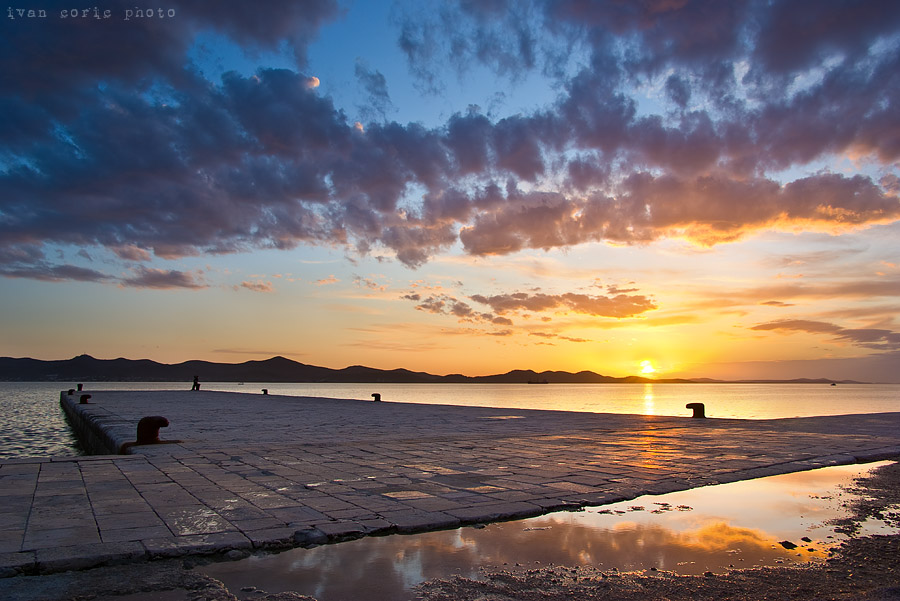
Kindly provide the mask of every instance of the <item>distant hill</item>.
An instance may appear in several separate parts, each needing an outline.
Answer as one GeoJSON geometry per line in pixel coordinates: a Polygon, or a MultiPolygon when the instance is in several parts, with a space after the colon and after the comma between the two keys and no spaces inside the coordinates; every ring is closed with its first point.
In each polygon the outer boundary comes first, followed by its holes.
{"type": "MultiPolygon", "coordinates": [[[[0,358],[0,381],[50,381],[73,382],[123,381],[146,382],[190,382],[195,374],[202,381],[222,382],[361,383],[651,383],[700,383],[721,381],[706,379],[652,379],[635,376],[621,377],[606,376],[589,371],[582,372],[515,370],[502,374],[472,377],[456,374],[441,376],[403,369],[383,370],[361,366],[334,369],[304,364],[280,356],[261,361],[249,361],[235,364],[200,361],[191,361],[175,364],[165,364],[149,360],[134,360],[122,358],[107,360],[81,355],[68,360],[46,361],[28,358],[0,358]]],[[[743,382],[750,383],[778,382],[783,383],[832,383],[826,379],[800,379],[787,381],[761,380],[743,382]]],[[[836,383],[858,383],[851,381],[840,381],[836,383]]]]}

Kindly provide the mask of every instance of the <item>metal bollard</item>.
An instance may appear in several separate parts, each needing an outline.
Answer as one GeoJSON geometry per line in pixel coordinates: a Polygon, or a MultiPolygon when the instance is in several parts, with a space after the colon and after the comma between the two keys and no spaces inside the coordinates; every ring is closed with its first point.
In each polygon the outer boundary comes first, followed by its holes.
{"type": "Polygon", "coordinates": [[[68,389],[67,394],[70,396],[74,394],[75,390],[76,389],[68,389]]]}
{"type": "Polygon", "coordinates": [[[381,395],[378,393],[372,393],[371,395],[373,398],[375,403],[381,401],[381,395]]]}
{"type": "Polygon", "coordinates": [[[686,408],[693,410],[692,418],[705,418],[705,408],[703,403],[695,402],[686,404],[686,408]]]}
{"type": "Polygon", "coordinates": [[[264,389],[266,388],[262,389],[262,394],[264,395],[268,395],[268,389],[264,389]]]}
{"type": "Polygon", "coordinates": [[[79,392],[83,390],[83,384],[79,383],[78,385],[77,383],[77,391],[79,391],[79,392]]]}
{"type": "Polygon", "coordinates": [[[82,394],[84,395],[80,395],[80,399],[79,403],[82,404],[89,404],[88,399],[90,399],[92,395],[88,394],[82,394]]]}
{"type": "Polygon", "coordinates": [[[161,427],[168,427],[169,422],[164,416],[148,416],[140,419],[137,426],[137,437],[136,444],[142,445],[159,443],[159,431],[161,427]]]}
{"type": "Polygon", "coordinates": [[[164,416],[147,416],[140,419],[137,426],[137,440],[133,442],[129,442],[123,443],[119,449],[119,454],[127,454],[127,450],[132,447],[140,445],[167,444],[173,444],[183,442],[179,440],[166,440],[164,441],[159,439],[159,429],[162,427],[168,427],[169,422],[164,416]]]}

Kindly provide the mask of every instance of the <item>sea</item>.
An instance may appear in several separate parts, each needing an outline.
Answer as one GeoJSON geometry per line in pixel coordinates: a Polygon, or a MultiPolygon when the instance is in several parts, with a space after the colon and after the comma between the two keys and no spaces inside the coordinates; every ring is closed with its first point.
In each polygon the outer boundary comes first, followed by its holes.
{"type": "MultiPolygon", "coordinates": [[[[684,405],[693,402],[705,403],[707,418],[767,419],[900,411],[900,384],[747,384],[729,383],[663,384],[391,384],[377,383],[359,384],[202,382],[202,389],[257,394],[266,389],[270,395],[370,400],[375,392],[386,402],[482,406],[509,409],[536,409],[687,417],[691,413],[684,405]]],[[[82,451],[71,432],[59,407],[59,392],[76,386],[73,382],[0,382],[0,407],[4,416],[0,423],[0,460],[36,457],[81,455],[82,451]]],[[[148,383],[132,382],[86,382],[84,390],[190,390],[191,382],[148,383]]]]}

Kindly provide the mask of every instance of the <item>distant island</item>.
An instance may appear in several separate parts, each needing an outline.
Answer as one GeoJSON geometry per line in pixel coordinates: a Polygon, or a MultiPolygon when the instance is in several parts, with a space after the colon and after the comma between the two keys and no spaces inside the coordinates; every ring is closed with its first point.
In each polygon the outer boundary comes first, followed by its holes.
{"type": "Polygon", "coordinates": [[[107,360],[81,355],[67,360],[47,361],[28,358],[0,358],[0,381],[121,382],[191,382],[195,375],[208,382],[322,383],[545,383],[549,384],[594,383],[777,383],[858,384],[863,383],[850,380],[811,379],[726,381],[705,378],[689,379],[656,379],[637,376],[617,377],[607,376],[588,371],[581,372],[517,370],[489,376],[437,375],[403,369],[383,370],[361,366],[334,369],[304,364],[280,356],[260,361],[248,361],[236,364],[201,361],[189,361],[176,364],[165,364],[149,360],[134,360],[122,358],[107,360]]]}

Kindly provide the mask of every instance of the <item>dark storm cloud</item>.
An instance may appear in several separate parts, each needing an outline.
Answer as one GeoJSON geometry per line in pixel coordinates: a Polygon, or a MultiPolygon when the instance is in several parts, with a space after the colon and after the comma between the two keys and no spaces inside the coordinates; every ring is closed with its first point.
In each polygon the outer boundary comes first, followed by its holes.
{"type": "Polygon", "coordinates": [[[841,53],[851,60],[868,52],[871,41],[881,36],[895,34],[900,26],[900,6],[895,2],[886,1],[858,2],[851,0],[831,0],[824,2],[813,0],[772,3],[771,9],[759,12],[759,31],[754,57],[765,72],[787,73],[813,66],[833,53],[841,53]]]}
{"type": "Polygon", "coordinates": [[[636,173],[624,181],[617,197],[596,196],[581,198],[559,194],[531,193],[512,196],[500,209],[480,214],[460,231],[460,239],[468,252],[477,255],[506,254],[526,248],[546,249],[594,241],[646,242],[665,237],[683,237],[701,245],[710,245],[737,240],[759,230],[793,224],[827,230],[869,223],[890,222],[900,218],[900,205],[895,197],[886,194],[868,178],[861,176],[849,178],[835,174],[825,174],[799,179],[784,186],[767,179],[737,180],[719,176],[708,176],[685,180],[671,175],[656,177],[648,173],[636,173]]]}
{"type": "MultiPolygon", "coordinates": [[[[178,18],[121,22],[9,21],[0,42],[0,260],[5,276],[106,280],[103,274],[50,265],[42,253],[48,243],[105,248],[125,262],[323,243],[346,246],[363,254],[382,247],[413,268],[460,242],[471,255],[486,255],[571,246],[586,242],[643,243],[676,236],[704,246],[733,241],[767,229],[808,229],[837,232],[900,219],[896,174],[888,173],[879,180],[821,172],[806,164],[838,155],[868,156],[889,171],[900,156],[899,119],[894,103],[900,94],[899,4],[883,1],[788,3],[664,0],[633,3],[588,3],[572,0],[444,4],[435,15],[407,11],[399,16],[399,42],[424,87],[439,88],[438,74],[447,63],[463,72],[477,63],[514,83],[535,70],[558,76],[559,98],[537,110],[493,118],[474,106],[451,115],[442,127],[387,121],[388,83],[376,66],[356,66],[379,122],[356,125],[317,88],[318,80],[303,73],[306,48],[323,24],[339,15],[336,3],[281,1],[214,9],[202,1],[175,2],[178,18]],[[196,35],[211,31],[228,37],[251,52],[290,46],[297,60],[296,70],[260,68],[253,77],[228,72],[218,81],[205,80],[187,58],[196,35]],[[657,85],[662,108],[655,115],[642,111],[633,86],[657,85]],[[808,173],[782,183],[769,173],[792,168],[808,173]],[[562,51],[573,60],[552,66],[562,51]]],[[[134,285],[166,278],[149,272],[132,277],[134,285]]]]}

